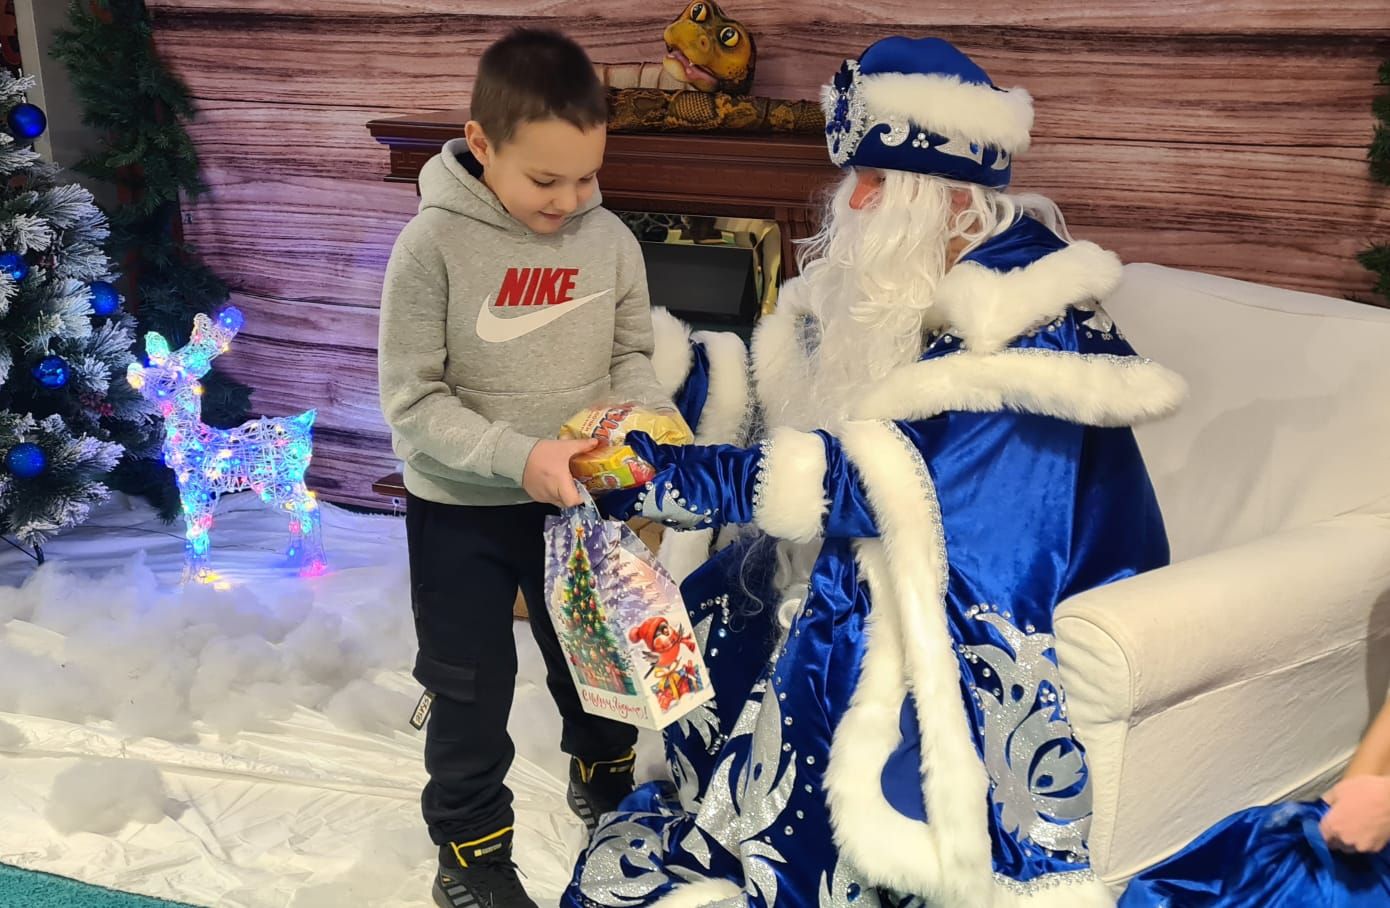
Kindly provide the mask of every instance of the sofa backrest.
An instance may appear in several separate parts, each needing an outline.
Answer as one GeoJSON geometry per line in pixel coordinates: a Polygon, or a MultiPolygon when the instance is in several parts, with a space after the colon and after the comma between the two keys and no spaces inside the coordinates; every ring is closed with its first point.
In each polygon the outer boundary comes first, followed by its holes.
{"type": "Polygon", "coordinates": [[[1106,308],[1139,352],[1181,373],[1190,385],[1190,396],[1181,413],[1136,431],[1168,525],[1175,561],[1367,506],[1390,511],[1390,309],[1148,264],[1132,264],[1106,308]]]}

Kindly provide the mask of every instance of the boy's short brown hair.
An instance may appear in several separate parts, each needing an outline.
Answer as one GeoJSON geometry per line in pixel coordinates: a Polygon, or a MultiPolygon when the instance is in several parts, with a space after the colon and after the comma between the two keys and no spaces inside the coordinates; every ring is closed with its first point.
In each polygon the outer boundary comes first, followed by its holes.
{"type": "Polygon", "coordinates": [[[577,43],[556,31],[519,28],[491,45],[481,57],[472,96],[470,116],[480,124],[491,142],[498,146],[511,139],[519,126],[528,122],[553,118],[561,119],[582,130],[605,124],[608,116],[607,93],[586,53],[577,43]]]}

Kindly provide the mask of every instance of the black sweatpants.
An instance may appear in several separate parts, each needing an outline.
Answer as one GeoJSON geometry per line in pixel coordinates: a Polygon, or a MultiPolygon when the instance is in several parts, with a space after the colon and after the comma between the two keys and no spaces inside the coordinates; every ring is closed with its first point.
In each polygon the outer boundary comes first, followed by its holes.
{"type": "Polygon", "coordinates": [[[544,518],[556,511],[539,503],[500,507],[467,507],[439,504],[408,495],[406,517],[413,608],[418,645],[414,677],[436,696],[426,731],[425,764],[430,778],[422,794],[422,812],[435,844],[472,841],[513,824],[512,795],[503,783],[516,751],[507,731],[517,668],[512,612],[518,587],[525,597],[533,635],[546,665],[548,687],[563,717],[562,750],[587,762],[616,759],[634,746],[638,732],[631,726],[584,713],[566,661],[552,626],[544,596],[544,518]]]}

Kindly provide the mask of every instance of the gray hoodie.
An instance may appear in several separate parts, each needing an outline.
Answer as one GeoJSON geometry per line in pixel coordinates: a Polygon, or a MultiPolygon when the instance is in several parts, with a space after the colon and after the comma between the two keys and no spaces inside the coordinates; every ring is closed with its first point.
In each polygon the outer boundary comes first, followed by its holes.
{"type": "Polygon", "coordinates": [[[420,174],[421,209],[399,236],[387,267],[380,317],[379,374],[381,404],[409,492],[427,500],[456,505],[506,505],[529,500],[519,486],[528,456],[538,439],[555,437],[562,423],[586,405],[614,400],[661,401],[651,362],[653,336],[644,264],[636,239],[615,215],[600,207],[599,193],[555,235],[537,235],[511,216],[476,175],[481,172],[462,139],[455,139],[425,165],[420,174]]]}

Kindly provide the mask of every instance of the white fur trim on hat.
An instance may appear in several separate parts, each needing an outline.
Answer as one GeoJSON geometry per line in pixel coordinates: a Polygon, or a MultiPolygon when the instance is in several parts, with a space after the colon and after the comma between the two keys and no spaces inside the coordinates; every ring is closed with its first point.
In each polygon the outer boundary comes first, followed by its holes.
{"type": "Polygon", "coordinates": [[[956,76],[920,74],[922,73],[862,75],[861,88],[864,104],[871,121],[885,121],[892,118],[909,120],[918,127],[951,138],[957,137],[1001,148],[1013,155],[1028,150],[1034,115],[1031,95],[1022,88],[1003,90],[984,85],[966,83],[956,76]]]}

